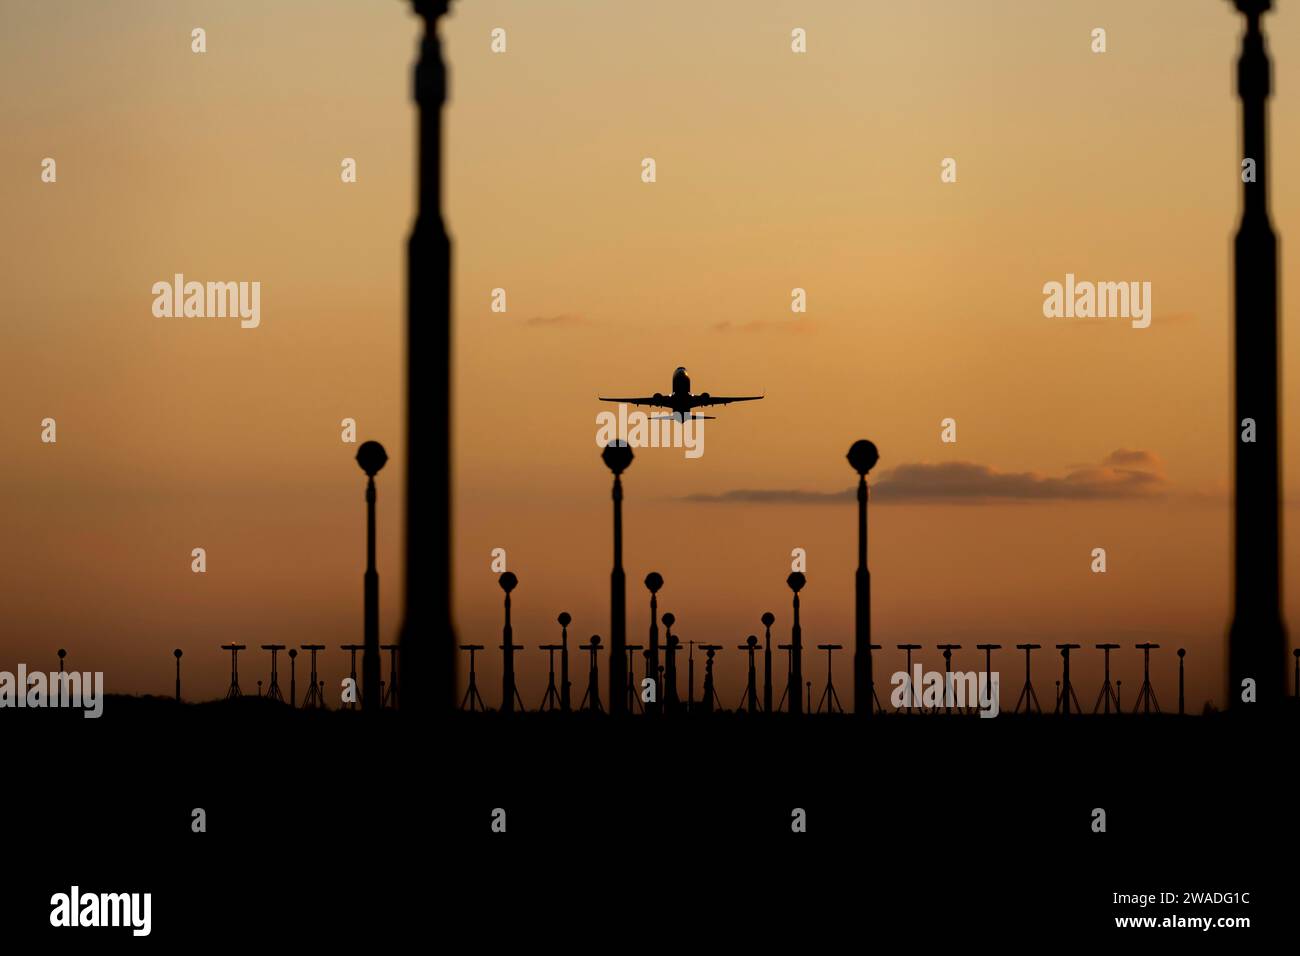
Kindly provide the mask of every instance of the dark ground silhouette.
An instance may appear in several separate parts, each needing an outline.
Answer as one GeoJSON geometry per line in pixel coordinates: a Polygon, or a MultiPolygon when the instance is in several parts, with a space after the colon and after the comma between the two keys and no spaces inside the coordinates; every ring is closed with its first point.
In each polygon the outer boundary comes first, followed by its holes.
{"type": "MultiPolygon", "coordinates": [[[[7,844],[30,877],[6,903],[26,919],[48,913],[48,896],[78,883],[121,891],[135,884],[154,893],[155,935],[202,926],[204,936],[245,935],[250,926],[308,920],[317,939],[436,927],[440,938],[487,932],[504,911],[519,922],[533,914],[560,935],[647,932],[625,914],[626,894],[647,893],[658,912],[668,891],[680,900],[676,927],[708,922],[721,934],[749,919],[762,919],[765,935],[815,940],[819,913],[868,937],[912,934],[922,944],[939,913],[947,914],[942,939],[963,930],[994,940],[1032,939],[1038,926],[1075,937],[1114,933],[1113,917],[1165,911],[1112,905],[1111,893],[1214,889],[1253,892],[1250,905],[1214,908],[1214,915],[1250,915],[1256,928],[1274,921],[1283,879],[1264,879],[1293,869],[1291,761],[1281,743],[1298,722],[1294,714],[1263,722],[1226,714],[1182,719],[1172,716],[954,718],[889,716],[864,727],[849,715],[754,718],[733,712],[671,722],[575,713],[455,715],[432,737],[395,712],[295,711],[262,697],[180,706],[169,698],[108,697],[98,721],[71,712],[15,711],[8,757],[32,782],[9,799],[7,844]],[[746,916],[743,901],[756,892],[772,904],[746,916]],[[207,811],[207,833],[191,833],[190,812],[207,811]],[[793,809],[807,811],[807,833],[790,832],[793,809]],[[1106,809],[1107,833],[1092,833],[1092,811],[1106,809]],[[506,810],[506,833],[490,830],[494,808],[506,810]],[[228,909],[233,919],[225,930],[212,921],[228,909]]],[[[1245,938],[1219,929],[1224,948],[1245,938]]]]}

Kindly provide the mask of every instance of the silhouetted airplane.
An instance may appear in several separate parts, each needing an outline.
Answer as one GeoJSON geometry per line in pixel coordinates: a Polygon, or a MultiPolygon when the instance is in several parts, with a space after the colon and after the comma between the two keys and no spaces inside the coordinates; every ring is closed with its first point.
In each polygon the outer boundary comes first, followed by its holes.
{"type": "Polygon", "coordinates": [[[707,391],[694,396],[690,391],[690,381],[685,367],[677,367],[673,373],[671,394],[666,396],[659,392],[649,396],[619,398],[597,397],[601,401],[630,404],[637,406],[644,404],[672,409],[673,414],[662,418],[673,418],[680,421],[691,419],[713,419],[717,416],[697,415],[690,413],[693,408],[755,400],[760,400],[765,396],[712,396],[707,391]]]}

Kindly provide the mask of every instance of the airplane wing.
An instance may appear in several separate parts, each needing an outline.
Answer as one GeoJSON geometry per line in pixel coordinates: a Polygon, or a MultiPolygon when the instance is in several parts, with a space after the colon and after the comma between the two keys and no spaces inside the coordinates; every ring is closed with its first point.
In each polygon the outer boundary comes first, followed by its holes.
{"type": "Polygon", "coordinates": [[[757,400],[761,400],[765,396],[714,396],[705,393],[691,397],[691,408],[718,405],[726,405],[731,403],[757,400]]]}
{"type": "Polygon", "coordinates": [[[643,404],[651,406],[656,406],[670,408],[672,405],[668,396],[658,395],[656,396],[626,397],[625,398],[607,397],[598,397],[598,400],[608,402],[627,404],[638,406],[643,404]]]}

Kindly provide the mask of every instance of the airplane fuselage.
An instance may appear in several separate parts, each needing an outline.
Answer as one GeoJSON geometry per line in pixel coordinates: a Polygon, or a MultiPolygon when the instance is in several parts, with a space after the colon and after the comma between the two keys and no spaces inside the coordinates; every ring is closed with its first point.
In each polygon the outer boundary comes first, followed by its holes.
{"type": "Polygon", "coordinates": [[[666,399],[666,403],[679,418],[689,417],[694,406],[692,399],[690,378],[685,367],[676,367],[672,377],[672,392],[666,399]]]}
{"type": "Polygon", "coordinates": [[[700,405],[700,398],[708,399],[708,393],[703,393],[699,396],[694,396],[691,391],[691,381],[685,367],[677,367],[674,371],[672,378],[672,389],[670,395],[666,396],[657,393],[655,398],[664,402],[681,421],[693,417],[693,409],[700,405]]]}

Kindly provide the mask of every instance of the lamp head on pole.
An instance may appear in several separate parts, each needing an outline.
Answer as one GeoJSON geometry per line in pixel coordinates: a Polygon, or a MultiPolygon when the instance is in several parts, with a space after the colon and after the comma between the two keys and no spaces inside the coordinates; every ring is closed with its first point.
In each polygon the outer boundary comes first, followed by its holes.
{"type": "Polygon", "coordinates": [[[850,464],[859,475],[864,477],[878,462],[879,456],[877,448],[870,440],[858,440],[853,443],[846,456],[850,464]]]}
{"type": "Polygon", "coordinates": [[[775,617],[773,613],[769,611],[764,613],[761,618],[761,622],[766,627],[770,628],[775,621],[775,617]]]}
{"type": "Polygon", "coordinates": [[[633,459],[633,451],[626,441],[620,439],[606,445],[602,450],[601,457],[606,465],[617,478],[631,463],[633,459]]]}
{"type": "Polygon", "coordinates": [[[413,0],[413,5],[417,14],[423,18],[436,18],[448,12],[450,6],[451,0],[413,0]]]}
{"type": "Polygon", "coordinates": [[[182,656],[182,650],[178,648],[173,651],[174,656],[179,660],[182,656]]]}
{"type": "Polygon", "coordinates": [[[791,573],[787,579],[787,584],[794,593],[799,593],[806,584],[806,576],[801,572],[796,571],[791,573]]]}
{"type": "Polygon", "coordinates": [[[288,656],[292,659],[296,659],[297,653],[298,653],[296,649],[289,649],[288,656]]]}
{"type": "Polygon", "coordinates": [[[369,477],[373,477],[385,464],[388,459],[386,452],[380,443],[373,441],[366,441],[360,445],[356,457],[357,463],[369,477]]]}
{"type": "Polygon", "coordinates": [[[663,615],[661,619],[666,628],[670,628],[675,624],[676,620],[675,616],[670,612],[668,612],[663,615]]]}
{"type": "Polygon", "coordinates": [[[60,660],[63,660],[66,656],[66,649],[61,648],[57,650],[57,655],[60,660]]]}
{"type": "Polygon", "coordinates": [[[498,583],[502,590],[509,594],[517,587],[518,580],[515,574],[506,570],[499,575],[498,583]]]}
{"type": "Polygon", "coordinates": [[[1272,4],[1272,0],[1232,0],[1238,11],[1248,16],[1257,16],[1269,10],[1272,4]]]}
{"type": "Polygon", "coordinates": [[[572,619],[568,612],[561,612],[556,620],[563,628],[567,628],[572,619]]]}
{"type": "Polygon", "coordinates": [[[644,581],[646,587],[652,594],[656,593],[663,586],[664,580],[658,572],[650,572],[646,577],[644,581]]]}

